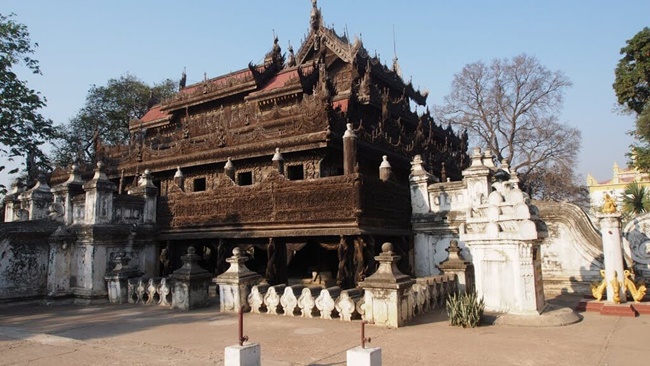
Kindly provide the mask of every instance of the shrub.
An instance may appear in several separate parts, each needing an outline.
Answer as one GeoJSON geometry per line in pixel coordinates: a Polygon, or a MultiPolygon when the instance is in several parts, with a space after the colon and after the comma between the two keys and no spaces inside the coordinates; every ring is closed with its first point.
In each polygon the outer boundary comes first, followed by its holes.
{"type": "Polygon", "coordinates": [[[446,309],[449,319],[450,325],[455,326],[469,327],[471,328],[479,326],[481,321],[485,306],[483,298],[479,299],[477,294],[474,292],[469,293],[453,294],[446,299],[446,309]]]}

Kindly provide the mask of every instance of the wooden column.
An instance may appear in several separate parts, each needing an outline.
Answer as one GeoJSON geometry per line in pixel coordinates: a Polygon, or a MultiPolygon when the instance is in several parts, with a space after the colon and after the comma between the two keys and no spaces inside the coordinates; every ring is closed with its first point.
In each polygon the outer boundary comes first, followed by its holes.
{"type": "Polygon", "coordinates": [[[271,285],[284,284],[288,283],[286,244],[283,240],[275,238],[270,238],[267,250],[267,266],[265,276],[267,282],[271,285]]]}
{"type": "Polygon", "coordinates": [[[231,249],[230,251],[230,246],[223,238],[219,238],[217,246],[217,257],[215,267],[215,275],[219,275],[223,273],[227,270],[229,266],[226,259],[230,257],[231,249]]]}
{"type": "Polygon", "coordinates": [[[351,247],[348,243],[348,240],[343,236],[341,236],[337,251],[339,263],[336,281],[337,281],[337,285],[343,289],[349,288],[353,286],[354,276],[352,265],[353,265],[351,258],[351,247]]]}
{"type": "Polygon", "coordinates": [[[365,242],[361,236],[357,236],[354,241],[354,252],[353,263],[355,271],[354,272],[354,279],[355,285],[364,280],[366,275],[367,265],[364,258],[365,242]]]}

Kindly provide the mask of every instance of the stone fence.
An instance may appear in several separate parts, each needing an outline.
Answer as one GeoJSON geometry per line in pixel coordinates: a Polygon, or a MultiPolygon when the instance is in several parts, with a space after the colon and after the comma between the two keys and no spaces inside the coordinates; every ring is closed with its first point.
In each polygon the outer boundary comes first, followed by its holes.
{"type": "MultiPolygon", "coordinates": [[[[260,284],[252,287],[251,292],[248,298],[248,303],[253,313],[296,317],[330,319],[337,319],[341,321],[368,320],[366,314],[370,307],[365,301],[365,290],[359,288],[343,290],[339,287],[322,288],[299,285],[288,286],[284,285],[269,286],[268,284],[260,284]]],[[[450,294],[457,292],[457,284],[456,275],[442,275],[417,278],[407,294],[409,305],[406,311],[410,314],[406,317],[410,319],[416,316],[438,309],[444,308],[446,299],[450,294]]]]}

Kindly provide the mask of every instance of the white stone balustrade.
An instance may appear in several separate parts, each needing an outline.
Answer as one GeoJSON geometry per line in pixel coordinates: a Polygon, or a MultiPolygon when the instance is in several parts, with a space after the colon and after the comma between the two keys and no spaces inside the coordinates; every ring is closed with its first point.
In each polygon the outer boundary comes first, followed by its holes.
{"type": "Polygon", "coordinates": [[[365,316],[366,312],[365,307],[366,309],[365,302],[365,298],[363,295],[356,303],[355,309],[358,314],[360,315],[362,320],[367,320],[365,316]]]}
{"type": "Polygon", "coordinates": [[[332,313],[335,309],[336,301],[341,291],[340,287],[336,286],[321,290],[319,295],[315,301],[316,308],[320,311],[320,318],[325,319],[332,319],[332,313]]]}
{"type": "Polygon", "coordinates": [[[157,290],[160,283],[160,279],[149,278],[148,284],[146,290],[147,297],[146,304],[154,304],[158,302],[158,299],[156,299],[157,295],[157,290]]]}
{"type": "Polygon", "coordinates": [[[317,297],[321,289],[320,287],[306,287],[301,291],[301,295],[298,300],[298,305],[301,310],[301,317],[308,318],[312,318],[313,316],[315,305],[315,297],[317,297]]]}
{"type": "Polygon", "coordinates": [[[259,314],[265,309],[264,297],[268,290],[271,285],[265,284],[260,284],[252,287],[251,292],[248,297],[248,303],[251,308],[251,312],[259,314]]]}
{"type": "Polygon", "coordinates": [[[157,293],[159,298],[158,303],[158,305],[163,306],[171,307],[171,304],[168,299],[171,294],[171,289],[167,282],[166,278],[162,278],[159,285],[157,289],[157,293]]]}
{"type": "Polygon", "coordinates": [[[264,297],[264,303],[267,308],[267,313],[276,315],[279,314],[278,309],[279,311],[280,299],[281,295],[284,291],[286,285],[280,284],[281,285],[270,286],[267,292],[264,297]]]}
{"type": "Polygon", "coordinates": [[[425,286],[421,284],[416,282],[417,283],[413,284],[411,289],[413,294],[413,310],[414,314],[420,314],[424,313],[424,309],[426,300],[426,296],[425,293],[428,292],[425,286]]]}
{"type": "Polygon", "coordinates": [[[136,303],[140,303],[142,304],[146,303],[146,296],[147,288],[146,281],[142,278],[140,278],[138,282],[137,286],[135,289],[136,296],[137,298],[136,303]]]}
{"type": "Polygon", "coordinates": [[[336,301],[335,308],[339,315],[340,321],[351,321],[356,309],[356,303],[361,299],[363,295],[363,291],[359,289],[350,289],[341,291],[340,295],[336,301]]]}
{"type": "Polygon", "coordinates": [[[292,285],[294,286],[289,286],[284,289],[284,292],[280,299],[280,303],[284,311],[284,316],[295,316],[298,309],[298,299],[302,291],[306,287],[303,285],[292,285]]]}

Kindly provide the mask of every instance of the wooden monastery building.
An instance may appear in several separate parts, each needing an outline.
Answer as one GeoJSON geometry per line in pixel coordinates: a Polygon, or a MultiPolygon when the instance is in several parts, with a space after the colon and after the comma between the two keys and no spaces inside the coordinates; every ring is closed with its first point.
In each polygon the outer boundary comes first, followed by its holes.
{"type": "Polygon", "coordinates": [[[276,40],[260,65],[249,64],[244,69],[186,86],[184,74],[176,95],[155,105],[141,118],[130,123],[131,140],[127,145],[104,149],[100,157],[106,163],[108,176],[123,194],[145,169],[150,170],[159,192],[157,204],[157,240],[160,246],[160,274],[166,275],[182,265],[179,258],[193,245],[203,257],[202,266],[217,275],[227,268],[225,260],[236,245],[253,257],[246,265],[264,276],[270,284],[315,281],[344,288],[352,287],[375,270],[374,258],[384,241],[391,241],[401,258],[399,266],[404,273],[412,273],[413,253],[409,184],[410,162],[416,154],[421,155],[429,172],[442,179],[461,180],[461,170],[468,166],[466,135],[460,136],[436,124],[428,112],[421,115],[413,111],[412,104],[424,106],[427,96],[402,79],[396,59],[392,67],[384,66],[377,57],[370,56],[360,40],[352,41],[324,25],[320,9],[313,0],[309,33],[295,53],[291,46],[285,54],[276,40]]]}

